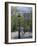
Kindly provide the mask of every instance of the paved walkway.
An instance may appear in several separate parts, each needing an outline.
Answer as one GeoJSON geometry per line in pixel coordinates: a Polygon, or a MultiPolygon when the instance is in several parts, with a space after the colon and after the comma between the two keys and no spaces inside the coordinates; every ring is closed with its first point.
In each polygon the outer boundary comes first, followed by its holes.
{"type": "MultiPolygon", "coordinates": [[[[21,32],[20,33],[20,39],[28,38],[32,38],[32,33],[30,32],[25,32],[27,33],[21,32]]],[[[14,32],[11,32],[11,38],[14,39],[18,39],[18,31],[14,32]]]]}

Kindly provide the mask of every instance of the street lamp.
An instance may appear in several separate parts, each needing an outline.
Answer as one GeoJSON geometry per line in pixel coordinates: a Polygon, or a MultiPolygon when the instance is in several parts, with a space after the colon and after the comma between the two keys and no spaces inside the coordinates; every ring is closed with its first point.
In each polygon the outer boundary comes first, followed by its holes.
{"type": "Polygon", "coordinates": [[[25,18],[26,20],[25,15],[26,13],[24,13],[24,34],[25,32],[25,18]]]}
{"type": "Polygon", "coordinates": [[[18,18],[19,30],[18,38],[20,39],[20,17],[22,16],[18,15],[18,18]]]}

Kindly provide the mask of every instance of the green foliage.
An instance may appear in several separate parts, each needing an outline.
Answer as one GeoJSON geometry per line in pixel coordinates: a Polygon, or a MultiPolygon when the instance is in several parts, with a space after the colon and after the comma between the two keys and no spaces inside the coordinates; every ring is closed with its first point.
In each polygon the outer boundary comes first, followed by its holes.
{"type": "Polygon", "coordinates": [[[26,18],[22,15],[21,14],[21,13],[16,12],[16,7],[15,9],[14,7],[15,11],[12,11],[16,13],[15,14],[11,16],[11,30],[12,32],[17,31],[18,31],[19,27],[19,23],[20,23],[20,26],[23,27],[24,27],[24,31],[26,32],[29,31],[30,27],[31,25],[32,27],[32,17],[32,13],[27,13],[27,16],[28,14],[31,18],[31,19],[27,20],[24,19],[26,18]],[[19,16],[21,17],[18,17],[19,16]]]}

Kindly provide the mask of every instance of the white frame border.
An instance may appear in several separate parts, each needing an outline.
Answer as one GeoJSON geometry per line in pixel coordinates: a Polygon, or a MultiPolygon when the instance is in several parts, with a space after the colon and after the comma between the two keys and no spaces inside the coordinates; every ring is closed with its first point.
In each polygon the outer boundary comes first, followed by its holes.
{"type": "Polygon", "coordinates": [[[29,5],[23,4],[8,4],[8,18],[9,16],[8,23],[9,21],[8,26],[9,24],[8,29],[8,42],[10,43],[21,42],[26,42],[31,41],[35,41],[35,5],[31,5],[27,4],[29,5]],[[11,6],[23,6],[28,7],[32,7],[32,16],[33,14],[32,19],[32,26],[33,24],[32,28],[33,32],[32,31],[33,36],[32,34],[33,38],[31,39],[16,39],[18,40],[14,39],[16,40],[11,40],[11,26],[10,28],[11,24],[11,6]]]}

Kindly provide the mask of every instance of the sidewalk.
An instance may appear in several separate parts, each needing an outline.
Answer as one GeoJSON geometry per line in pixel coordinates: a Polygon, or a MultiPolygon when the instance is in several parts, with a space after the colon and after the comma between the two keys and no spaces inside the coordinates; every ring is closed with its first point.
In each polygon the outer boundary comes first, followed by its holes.
{"type": "MultiPolygon", "coordinates": [[[[33,33],[29,32],[24,33],[20,32],[20,39],[28,38],[32,38],[32,34],[33,33]]],[[[11,39],[18,39],[18,31],[14,32],[11,32],[11,39]]]]}

